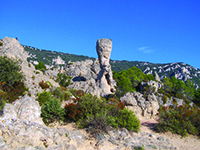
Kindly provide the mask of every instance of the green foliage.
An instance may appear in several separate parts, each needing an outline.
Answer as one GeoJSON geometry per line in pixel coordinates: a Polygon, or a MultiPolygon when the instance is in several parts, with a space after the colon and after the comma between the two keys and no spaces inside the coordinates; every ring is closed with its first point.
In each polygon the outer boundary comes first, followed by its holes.
{"type": "Polygon", "coordinates": [[[187,99],[192,100],[194,97],[195,92],[195,88],[193,84],[190,80],[187,80],[185,84],[182,80],[178,80],[173,76],[172,75],[171,79],[167,77],[166,76],[163,80],[164,87],[163,85],[163,88],[159,91],[166,95],[169,94],[170,96],[174,96],[178,98],[185,99],[187,99]],[[161,91],[162,90],[164,91],[161,91]]]}
{"type": "MultiPolygon", "coordinates": [[[[144,147],[145,146],[141,146],[137,147],[134,147],[134,150],[145,150],[144,147]]],[[[157,148],[156,147],[156,149],[157,149],[157,148]]]]}
{"type": "Polygon", "coordinates": [[[144,80],[148,81],[152,80],[155,81],[155,79],[153,75],[151,74],[147,74],[146,76],[145,74],[144,80]]]}
{"type": "Polygon", "coordinates": [[[171,79],[167,77],[165,77],[162,82],[163,82],[164,86],[165,93],[166,92],[171,92],[173,87],[173,83],[169,80],[171,79]]]}
{"type": "Polygon", "coordinates": [[[35,65],[35,69],[38,70],[42,71],[44,73],[46,69],[46,67],[42,61],[41,61],[37,64],[39,65],[35,65]]]}
{"type": "Polygon", "coordinates": [[[196,103],[199,107],[200,105],[200,87],[199,89],[195,91],[195,97],[193,101],[195,102],[193,103],[196,103]]]}
{"type": "Polygon", "coordinates": [[[6,102],[7,97],[7,93],[2,90],[1,87],[2,83],[0,81],[0,111],[2,109],[6,102]]]}
{"type": "Polygon", "coordinates": [[[120,111],[119,112],[117,116],[117,119],[116,120],[119,127],[123,127],[128,128],[126,129],[133,131],[137,131],[135,132],[139,131],[140,126],[140,122],[139,120],[132,111],[127,109],[124,109],[120,111]]]}
{"type": "Polygon", "coordinates": [[[189,100],[194,99],[195,95],[195,91],[196,91],[194,84],[189,80],[187,80],[185,84],[186,85],[185,88],[185,92],[184,90],[186,98],[191,99],[189,100]]]}
{"type": "Polygon", "coordinates": [[[60,85],[61,86],[66,87],[70,85],[71,84],[70,80],[71,82],[72,77],[70,77],[63,73],[58,73],[57,75],[57,79],[56,80],[60,85]]]}
{"type": "Polygon", "coordinates": [[[45,84],[49,84],[49,86],[53,87],[53,86],[50,81],[46,81],[45,84]]]}
{"type": "Polygon", "coordinates": [[[65,99],[65,95],[63,90],[62,92],[62,89],[57,87],[58,88],[55,88],[52,92],[52,93],[54,96],[55,97],[61,100],[61,101],[65,99]]]}
{"type": "Polygon", "coordinates": [[[26,89],[23,82],[25,78],[24,79],[24,75],[21,72],[21,67],[20,65],[21,61],[19,60],[15,60],[11,59],[6,56],[0,56],[0,89],[1,93],[0,97],[0,107],[1,107],[7,102],[11,103],[24,93],[26,90],[26,89]]]}
{"type": "MultiPolygon", "coordinates": [[[[119,73],[113,72],[113,78],[116,80],[117,84],[116,91],[116,95],[119,97],[123,96],[124,94],[128,92],[132,92],[136,90],[140,82],[145,81],[154,80],[156,79],[152,76],[154,75],[148,75],[144,74],[141,70],[134,66],[135,67],[130,68],[125,71],[126,70],[123,70],[120,72],[119,73]]],[[[152,88],[150,89],[149,87],[149,90],[153,90],[152,88]]],[[[152,91],[147,91],[150,92],[154,92],[152,91]]]]}
{"type": "Polygon", "coordinates": [[[3,42],[1,40],[0,42],[0,46],[3,46],[3,42]]]}
{"type": "Polygon", "coordinates": [[[49,99],[53,97],[52,93],[45,91],[44,91],[38,95],[38,101],[41,107],[44,103],[45,105],[45,102],[49,101],[49,99]]]}
{"type": "Polygon", "coordinates": [[[51,97],[42,105],[41,112],[41,116],[43,120],[43,122],[47,125],[51,124],[49,123],[64,121],[65,119],[65,113],[64,109],[61,108],[61,101],[53,97],[51,97]]]}
{"type": "Polygon", "coordinates": [[[117,102],[116,100],[112,99],[111,101],[107,101],[104,99],[100,99],[95,96],[93,96],[90,94],[86,95],[86,94],[83,95],[79,94],[82,95],[74,100],[79,103],[73,104],[75,103],[71,103],[65,106],[66,115],[72,120],[77,122],[78,126],[82,128],[85,127],[92,127],[91,132],[91,133],[95,135],[100,132],[104,132],[106,131],[106,127],[110,125],[116,128],[123,127],[127,128],[129,130],[138,131],[139,129],[140,123],[139,121],[133,113],[133,112],[126,109],[123,103],[117,102]]]}
{"type": "Polygon", "coordinates": [[[86,93],[82,90],[71,89],[69,90],[71,94],[72,94],[77,98],[82,96],[86,93]]]}
{"type": "Polygon", "coordinates": [[[21,61],[19,60],[15,60],[11,59],[6,56],[0,56],[0,81],[2,82],[6,82],[6,85],[10,86],[14,86],[16,83],[23,82],[25,78],[24,79],[24,75],[21,72],[21,65],[20,67],[21,61]]]}
{"type": "Polygon", "coordinates": [[[200,109],[195,108],[185,104],[186,105],[184,105],[177,107],[174,105],[168,108],[162,107],[164,108],[160,109],[159,116],[158,125],[157,123],[156,130],[159,132],[167,132],[169,131],[173,133],[179,134],[183,136],[185,136],[189,134],[198,135],[200,135],[200,109]]]}
{"type": "Polygon", "coordinates": [[[65,133],[65,136],[68,137],[68,135],[69,134],[65,133]]]}
{"type": "Polygon", "coordinates": [[[162,99],[164,105],[167,101],[167,96],[165,95],[163,95],[162,99]]]}

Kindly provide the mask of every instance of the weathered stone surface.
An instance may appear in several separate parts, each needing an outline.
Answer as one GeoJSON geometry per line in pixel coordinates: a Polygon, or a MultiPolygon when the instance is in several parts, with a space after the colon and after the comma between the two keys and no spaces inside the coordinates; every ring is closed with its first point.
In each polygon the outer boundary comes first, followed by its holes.
{"type": "Polygon", "coordinates": [[[19,41],[13,38],[11,38],[5,37],[2,41],[4,46],[0,47],[0,56],[5,55],[10,58],[20,59],[22,61],[21,65],[22,69],[22,71],[26,79],[25,81],[25,85],[29,88],[31,95],[32,98],[35,99],[37,98],[37,93],[42,91],[41,87],[39,86],[39,82],[44,81],[49,81],[54,87],[58,87],[60,85],[57,83],[48,76],[44,75],[43,74],[42,72],[38,70],[36,72],[34,65],[31,65],[33,64],[27,62],[28,53],[24,50],[23,46],[19,43],[19,41]]]}
{"type": "Polygon", "coordinates": [[[111,50],[112,50],[112,41],[109,39],[100,39],[97,41],[96,48],[100,65],[101,70],[100,71],[98,75],[98,80],[100,89],[102,90],[101,95],[103,96],[111,94],[115,91],[115,90],[112,80],[113,82],[112,76],[112,72],[111,67],[109,63],[111,50]]]}
{"type": "Polygon", "coordinates": [[[127,93],[122,97],[120,99],[121,102],[125,102],[123,103],[127,106],[137,106],[137,102],[133,94],[134,93],[127,92],[129,93],[127,93]]]}
{"type": "Polygon", "coordinates": [[[87,60],[79,62],[78,61],[74,62],[70,62],[63,69],[65,74],[72,77],[72,84],[67,87],[69,89],[73,88],[78,89],[80,89],[86,92],[86,93],[90,93],[94,95],[101,96],[106,96],[110,94],[114,93],[115,89],[114,87],[116,84],[112,77],[112,72],[111,67],[109,63],[110,55],[112,47],[112,43],[111,40],[107,39],[101,39],[97,41],[97,46],[96,46],[99,60],[97,58],[94,62],[91,60],[87,60]]]}
{"type": "Polygon", "coordinates": [[[131,93],[127,93],[122,97],[120,99],[121,102],[124,102],[125,106],[129,109],[133,111],[137,116],[141,116],[141,115],[147,118],[150,118],[155,117],[158,112],[159,107],[159,103],[156,97],[152,92],[152,94],[147,96],[148,97],[144,97],[144,95],[138,92],[135,92],[131,93]]]}
{"type": "Polygon", "coordinates": [[[31,97],[25,96],[17,100],[12,104],[6,103],[5,106],[2,111],[2,116],[0,116],[0,121],[7,120],[7,121],[12,120],[10,121],[18,119],[33,121],[36,122],[40,124],[43,124],[43,122],[40,116],[41,112],[41,108],[38,103],[38,102],[34,100],[31,97]]]}

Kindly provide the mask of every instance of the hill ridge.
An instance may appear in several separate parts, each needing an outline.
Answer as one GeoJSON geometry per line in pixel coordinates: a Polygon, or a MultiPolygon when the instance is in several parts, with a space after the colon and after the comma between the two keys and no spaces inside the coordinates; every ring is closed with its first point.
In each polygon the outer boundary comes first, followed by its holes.
{"type": "MultiPolygon", "coordinates": [[[[118,72],[125,70],[134,66],[135,66],[140,69],[146,74],[152,74],[155,76],[156,72],[157,73],[161,79],[161,80],[166,77],[170,77],[175,76],[177,79],[185,81],[188,79],[192,81],[196,87],[197,89],[200,85],[200,69],[192,66],[188,64],[182,62],[164,63],[154,63],[142,61],[138,61],[118,60],[114,60],[110,59],[110,63],[113,71],[118,72]]],[[[30,56],[26,59],[30,62],[34,62],[36,63],[40,61],[42,61],[46,66],[47,64],[47,68],[50,68],[56,65],[60,65],[61,66],[65,64],[61,63],[63,64],[56,63],[55,59],[58,59],[66,64],[69,62],[82,61],[88,59],[90,59],[94,61],[96,58],[82,55],[71,54],[62,52],[53,51],[35,48],[35,47],[23,45],[23,46],[28,53],[29,55],[30,56]],[[59,56],[60,58],[57,57],[59,56]]]]}

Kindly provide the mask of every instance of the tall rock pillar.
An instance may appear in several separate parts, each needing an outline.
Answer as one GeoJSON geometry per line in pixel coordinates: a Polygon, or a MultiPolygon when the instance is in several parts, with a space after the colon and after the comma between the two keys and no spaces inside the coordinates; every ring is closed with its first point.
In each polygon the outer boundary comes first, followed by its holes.
{"type": "Polygon", "coordinates": [[[109,39],[99,39],[96,44],[96,48],[100,65],[101,70],[100,71],[98,75],[98,80],[101,96],[106,96],[113,93],[115,91],[113,78],[111,77],[113,76],[112,74],[111,65],[109,64],[110,56],[112,48],[112,41],[109,39]]]}

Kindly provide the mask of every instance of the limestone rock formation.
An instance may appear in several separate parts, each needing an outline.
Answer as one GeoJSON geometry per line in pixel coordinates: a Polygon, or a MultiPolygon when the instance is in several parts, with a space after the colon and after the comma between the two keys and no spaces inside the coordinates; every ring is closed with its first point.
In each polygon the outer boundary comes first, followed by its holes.
{"type": "Polygon", "coordinates": [[[149,97],[145,98],[144,95],[138,92],[135,92],[131,93],[127,93],[122,97],[120,99],[121,102],[124,102],[125,106],[129,109],[133,111],[138,116],[142,116],[146,118],[154,118],[158,112],[159,107],[159,103],[158,99],[153,93],[147,96],[149,97]]]}
{"type": "Polygon", "coordinates": [[[109,64],[110,56],[112,48],[112,41],[109,39],[100,39],[97,41],[96,48],[100,65],[101,70],[100,71],[98,75],[98,78],[99,86],[102,91],[101,93],[105,96],[105,95],[112,94],[114,91],[114,87],[113,83],[111,65],[109,64]]]}
{"type": "Polygon", "coordinates": [[[24,48],[19,42],[17,39],[5,37],[2,41],[3,45],[3,46],[0,47],[0,56],[6,55],[6,56],[10,58],[19,59],[23,62],[21,63],[22,71],[26,79],[25,84],[31,93],[31,97],[35,99],[36,97],[37,99],[37,93],[42,91],[41,87],[39,86],[39,82],[44,81],[49,81],[54,87],[58,87],[60,85],[57,83],[49,77],[44,75],[43,74],[42,72],[38,70],[36,72],[34,65],[33,65],[27,61],[28,54],[24,49],[24,48]]]}
{"type": "Polygon", "coordinates": [[[106,96],[115,92],[115,88],[114,87],[116,83],[115,82],[112,77],[112,72],[111,67],[109,63],[110,55],[112,48],[112,41],[108,39],[99,39],[97,42],[96,48],[98,56],[98,59],[93,62],[92,60],[87,60],[79,62],[78,61],[74,62],[69,62],[64,68],[65,74],[72,77],[72,85],[68,86],[67,88],[69,89],[74,88],[79,90],[80,89],[86,92],[86,93],[90,93],[94,95],[101,96],[106,96]]]}

